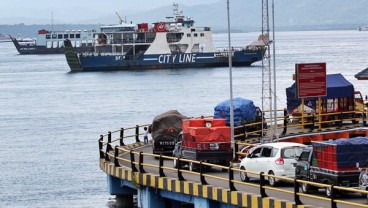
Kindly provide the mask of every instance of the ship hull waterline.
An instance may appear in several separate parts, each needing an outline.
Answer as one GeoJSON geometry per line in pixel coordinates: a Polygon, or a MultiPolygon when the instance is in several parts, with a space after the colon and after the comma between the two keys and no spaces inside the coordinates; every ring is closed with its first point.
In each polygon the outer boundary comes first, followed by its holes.
{"type": "MultiPolygon", "coordinates": [[[[88,56],[79,55],[74,54],[67,58],[71,71],[75,72],[86,71],[116,71],[127,70],[150,69],[169,69],[192,68],[221,67],[228,67],[228,57],[216,57],[215,53],[192,53],[190,54],[168,54],[146,55],[142,59],[129,60],[125,57],[120,55],[98,56],[100,55],[88,56]]],[[[236,67],[243,66],[251,66],[252,63],[262,60],[263,53],[259,52],[250,53],[248,52],[236,51],[232,58],[232,65],[236,67]]]]}

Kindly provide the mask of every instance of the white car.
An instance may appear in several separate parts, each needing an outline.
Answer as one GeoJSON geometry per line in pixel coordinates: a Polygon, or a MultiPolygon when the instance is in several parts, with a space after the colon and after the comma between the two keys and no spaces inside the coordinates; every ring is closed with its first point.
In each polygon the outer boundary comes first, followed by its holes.
{"type": "MultiPolygon", "coordinates": [[[[270,175],[281,176],[286,177],[295,178],[295,170],[297,159],[307,145],[302,144],[298,143],[288,142],[277,142],[275,143],[267,143],[259,145],[250,152],[245,158],[241,160],[239,167],[241,170],[245,170],[258,173],[258,174],[248,174],[244,172],[240,172],[240,179],[245,182],[249,181],[250,178],[260,178],[260,172],[270,175]]],[[[277,184],[278,180],[273,177],[268,177],[269,185],[274,186],[277,184]]]]}

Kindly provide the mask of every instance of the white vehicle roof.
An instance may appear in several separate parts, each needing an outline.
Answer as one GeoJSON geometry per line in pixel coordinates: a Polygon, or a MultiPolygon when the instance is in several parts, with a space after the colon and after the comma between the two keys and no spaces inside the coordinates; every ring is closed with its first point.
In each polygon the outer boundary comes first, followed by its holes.
{"type": "Polygon", "coordinates": [[[306,147],[308,146],[300,143],[290,142],[276,142],[272,143],[268,143],[262,144],[256,147],[263,146],[271,146],[277,148],[281,148],[285,147],[296,146],[306,147]]]}

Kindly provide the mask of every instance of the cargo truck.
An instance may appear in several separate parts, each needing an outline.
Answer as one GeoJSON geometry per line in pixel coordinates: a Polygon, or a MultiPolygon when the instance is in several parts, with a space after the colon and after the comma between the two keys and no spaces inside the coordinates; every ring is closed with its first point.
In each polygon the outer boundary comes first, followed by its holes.
{"type": "MultiPolygon", "coordinates": [[[[296,178],[302,180],[326,184],[338,186],[358,188],[360,179],[361,170],[365,164],[365,163],[368,158],[368,152],[366,151],[368,147],[368,139],[365,137],[356,137],[358,138],[341,139],[319,142],[312,142],[312,146],[304,149],[298,160],[295,171],[296,171],[296,178]]],[[[303,193],[309,193],[318,189],[318,187],[312,186],[306,183],[301,183],[301,189],[303,193]]],[[[325,192],[326,196],[331,197],[331,187],[326,187],[325,192]]]]}
{"type": "Polygon", "coordinates": [[[183,115],[176,110],[171,110],[156,116],[153,120],[152,124],[150,127],[153,143],[152,150],[153,154],[158,154],[171,155],[175,145],[175,140],[178,136],[182,130],[182,119],[187,119],[187,117],[183,115]]]}
{"type": "MultiPolygon", "coordinates": [[[[230,127],[226,125],[225,119],[214,119],[205,118],[201,119],[183,119],[183,130],[176,140],[175,148],[173,152],[173,156],[176,157],[205,162],[227,166],[229,166],[230,162],[233,158],[233,150],[231,146],[231,132],[230,127]]],[[[193,171],[198,169],[198,163],[189,162],[182,165],[189,165],[189,170],[193,171]]],[[[178,161],[174,159],[174,167],[178,168],[178,161]]]]}
{"type": "MultiPolygon", "coordinates": [[[[237,97],[233,99],[234,124],[235,127],[234,132],[235,135],[241,134],[245,134],[249,133],[261,135],[262,133],[262,129],[267,129],[267,124],[265,121],[264,114],[260,108],[254,105],[252,100],[237,97]],[[253,123],[255,125],[248,125],[253,123]]],[[[225,100],[215,106],[214,111],[214,118],[221,118],[226,120],[226,125],[230,126],[230,100],[225,100]]],[[[241,137],[237,136],[234,139],[241,140],[245,139],[245,136],[241,137]]],[[[266,131],[263,131],[264,136],[266,133],[266,131]]]]}
{"type": "MultiPolygon", "coordinates": [[[[327,95],[322,97],[321,98],[321,114],[334,113],[342,113],[342,119],[340,114],[322,115],[322,121],[333,120],[347,119],[351,119],[353,123],[358,123],[362,115],[363,110],[365,107],[361,93],[358,91],[354,90],[354,86],[340,74],[329,74],[326,79],[327,91],[327,95]],[[352,112],[350,113],[344,113],[345,112],[352,112]]],[[[300,117],[302,114],[302,99],[297,97],[296,92],[297,87],[295,83],[293,85],[286,89],[287,101],[287,106],[288,114],[294,117],[300,117]]],[[[304,115],[307,116],[313,115],[317,116],[319,112],[318,109],[318,97],[309,97],[304,99],[304,115]]],[[[309,117],[304,121],[308,123],[313,123],[313,117],[309,117]]],[[[318,119],[315,117],[316,121],[318,119]]]]}

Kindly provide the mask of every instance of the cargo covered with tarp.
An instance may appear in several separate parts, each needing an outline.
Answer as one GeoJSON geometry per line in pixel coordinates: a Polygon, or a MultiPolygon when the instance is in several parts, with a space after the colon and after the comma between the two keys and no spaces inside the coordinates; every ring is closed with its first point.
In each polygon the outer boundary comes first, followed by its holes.
{"type": "MultiPolygon", "coordinates": [[[[327,74],[326,79],[327,95],[321,97],[322,100],[333,99],[350,99],[352,102],[354,98],[354,87],[343,75],[339,73],[340,74],[327,74]]],[[[300,108],[302,100],[301,98],[297,98],[296,92],[297,88],[296,83],[293,83],[290,87],[286,88],[287,106],[288,114],[293,114],[300,113],[301,109],[300,108]]],[[[317,97],[310,97],[304,98],[305,108],[306,113],[312,110],[316,112],[317,108],[317,97]]],[[[352,109],[345,109],[347,110],[352,110],[355,108],[352,106],[346,106],[352,109]]],[[[332,112],[334,109],[326,109],[327,112],[332,112]]]]}
{"type": "Polygon", "coordinates": [[[186,119],[188,120],[183,120],[183,134],[190,134],[189,139],[193,137],[195,141],[191,141],[194,142],[230,142],[231,140],[231,131],[230,127],[226,126],[226,122],[225,119],[186,119]]]}
{"type": "Polygon", "coordinates": [[[355,137],[357,138],[341,139],[320,142],[312,141],[313,150],[317,160],[318,167],[335,170],[351,170],[356,169],[356,165],[358,162],[360,166],[365,166],[368,159],[368,137],[355,137]]]}
{"type": "Polygon", "coordinates": [[[152,139],[155,140],[174,140],[179,134],[182,130],[182,119],[187,119],[187,117],[183,115],[176,110],[171,110],[156,116],[153,120],[151,129],[152,139]]]}
{"type": "MultiPolygon", "coordinates": [[[[233,108],[234,116],[234,126],[238,126],[250,123],[255,121],[256,117],[256,107],[253,102],[253,101],[246,99],[238,97],[233,99],[233,103],[234,109],[233,108]]],[[[214,109],[214,118],[221,118],[226,120],[226,124],[230,126],[230,100],[226,100],[216,105],[214,109]]]]}
{"type": "Polygon", "coordinates": [[[171,155],[175,145],[175,140],[178,136],[182,130],[182,120],[188,118],[183,115],[176,110],[171,110],[166,112],[155,117],[153,120],[151,128],[151,132],[153,143],[153,154],[166,154],[171,155]]]}

